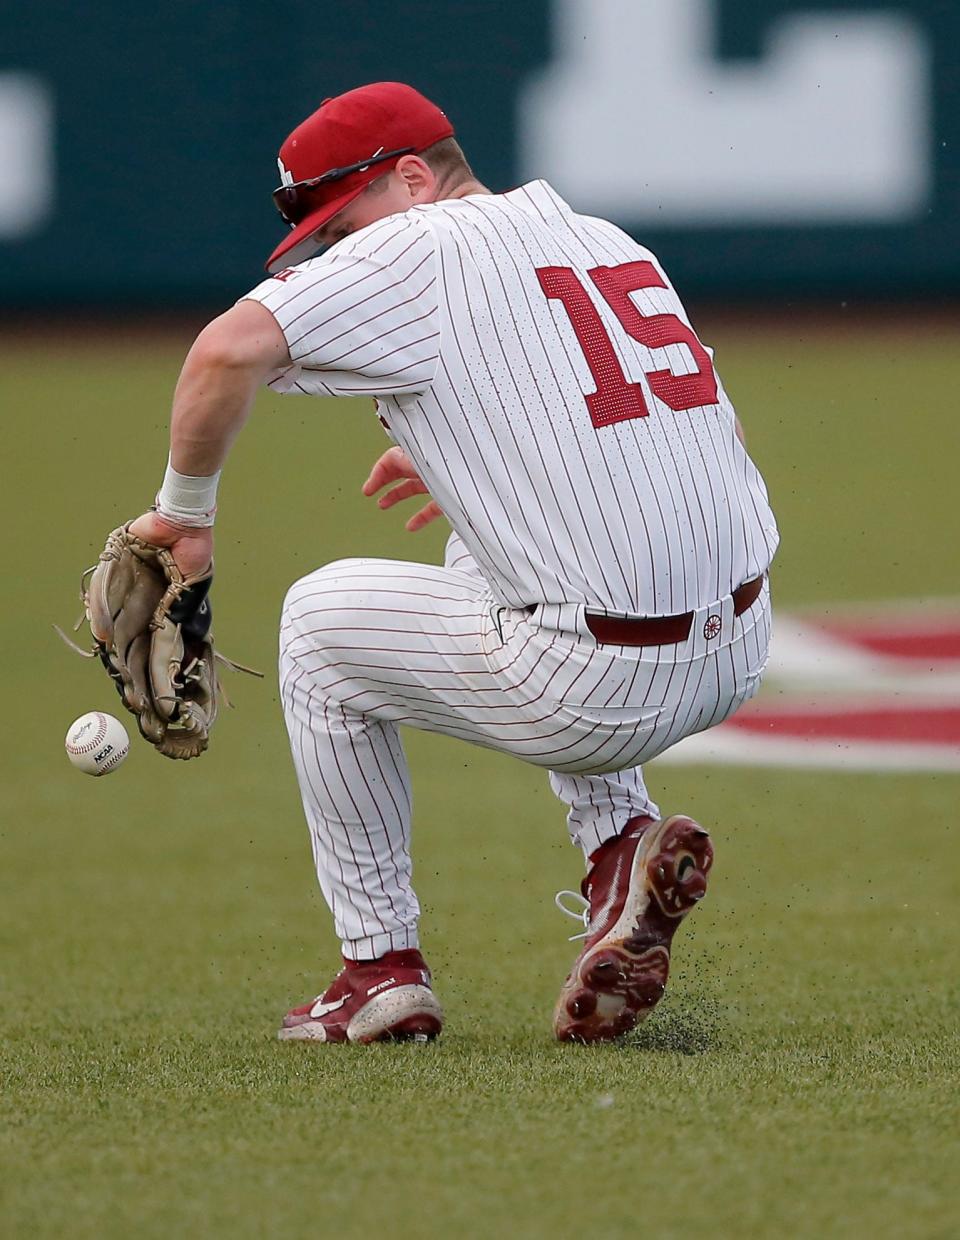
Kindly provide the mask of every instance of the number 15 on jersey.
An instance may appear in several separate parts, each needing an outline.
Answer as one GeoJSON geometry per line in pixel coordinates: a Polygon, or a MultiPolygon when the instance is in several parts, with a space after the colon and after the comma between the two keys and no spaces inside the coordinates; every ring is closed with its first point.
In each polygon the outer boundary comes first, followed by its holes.
{"type": "MultiPolygon", "coordinates": [[[[599,291],[628,336],[651,350],[682,343],[689,348],[698,369],[691,374],[675,375],[668,369],[648,371],[646,377],[653,393],[675,412],[717,404],[717,382],[711,359],[692,329],[673,313],[642,315],[628,294],[649,287],[666,287],[665,282],[651,262],[642,260],[611,267],[602,266],[589,269],[586,274],[599,291]]],[[[541,267],[535,271],[546,297],[562,302],[597,387],[595,392],[584,397],[594,427],[598,429],[619,421],[648,416],[650,412],[640,383],[629,383],[626,378],[605,325],[579,275],[571,267],[541,267]]]]}

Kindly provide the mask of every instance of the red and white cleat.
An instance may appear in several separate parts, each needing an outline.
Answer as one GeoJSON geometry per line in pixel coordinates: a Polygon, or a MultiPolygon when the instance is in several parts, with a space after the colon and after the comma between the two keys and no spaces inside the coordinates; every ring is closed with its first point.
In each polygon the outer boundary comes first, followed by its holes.
{"type": "Polygon", "coordinates": [[[366,1043],[389,1040],[429,1041],[437,1037],[442,1028],[442,1010],[431,988],[431,974],[418,949],[392,951],[377,960],[357,962],[345,960],[344,967],[324,993],[314,1000],[288,1012],[278,1033],[280,1040],[366,1043]]]}
{"type": "MultiPolygon", "coordinates": [[[[669,969],[671,940],[681,921],[706,892],[707,876],[714,857],[709,833],[689,817],[674,816],[662,822],[644,818],[633,819],[618,838],[603,845],[583,885],[586,943],[562,988],[555,1011],[554,1026],[558,1040],[581,1042],[613,1040],[644,1020],[664,993],[669,969]]],[[[577,894],[563,891],[557,897],[558,907],[570,916],[582,916],[562,904],[561,897],[577,894]]]]}

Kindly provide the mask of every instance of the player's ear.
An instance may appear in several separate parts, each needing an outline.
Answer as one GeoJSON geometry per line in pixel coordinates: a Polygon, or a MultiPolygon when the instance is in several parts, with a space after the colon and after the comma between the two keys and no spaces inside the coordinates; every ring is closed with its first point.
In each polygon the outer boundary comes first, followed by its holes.
{"type": "Polygon", "coordinates": [[[436,176],[426,162],[415,154],[402,157],[395,166],[395,170],[405,190],[415,202],[431,201],[431,195],[437,183],[436,176]]]}

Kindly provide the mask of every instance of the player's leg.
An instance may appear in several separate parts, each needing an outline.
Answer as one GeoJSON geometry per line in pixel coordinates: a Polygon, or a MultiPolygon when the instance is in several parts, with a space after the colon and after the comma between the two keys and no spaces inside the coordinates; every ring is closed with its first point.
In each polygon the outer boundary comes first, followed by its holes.
{"type": "MultiPolygon", "coordinates": [[[[705,893],[714,851],[708,833],[691,819],[679,815],[662,822],[647,793],[640,766],[616,773],[579,775],[551,773],[552,790],[569,806],[568,821],[572,839],[583,848],[589,870],[583,884],[585,943],[562,988],[555,1011],[555,1033],[561,1040],[596,1041],[619,1036],[644,1019],[663,994],[669,972],[672,938],[681,921],[705,893]]],[[[700,638],[692,638],[683,659],[665,659],[670,676],[651,680],[665,688],[659,700],[647,691],[646,702],[660,704],[661,712],[641,751],[644,760],[651,759],[681,738],[725,720],[756,690],[766,658],[771,628],[767,591],[747,619],[724,615],[727,640],[717,652],[702,649],[700,638]]],[[[712,630],[698,617],[702,634],[712,630]]],[[[710,615],[724,608],[704,609],[710,615]]]]}
{"type": "Polygon", "coordinates": [[[319,882],[343,945],[344,967],[328,988],[314,999],[288,1012],[278,1035],[284,1041],[361,1042],[401,1038],[428,1040],[441,1032],[442,1011],[431,990],[429,970],[418,949],[417,931],[418,903],[411,886],[409,778],[396,726],[348,714],[331,703],[314,701],[306,676],[281,648],[281,687],[285,715],[319,882]]]}
{"type": "MultiPolygon", "coordinates": [[[[363,635],[360,614],[337,572],[333,581],[322,571],[297,584],[287,595],[281,628],[280,677],[282,703],[320,887],[331,910],[344,957],[344,968],[322,994],[286,1014],[279,1035],[282,1040],[333,1042],[435,1037],[440,1031],[443,1014],[431,990],[429,970],[419,951],[417,925],[419,905],[411,884],[410,826],[411,796],[407,765],[396,723],[345,706],[323,688],[303,654],[321,647],[330,654],[323,667],[337,681],[337,652],[362,644],[366,662],[375,661],[377,639],[363,635]]],[[[360,585],[368,603],[377,578],[364,574],[360,585]]],[[[371,618],[380,622],[382,614],[371,611],[371,618]]]]}
{"type": "Polygon", "coordinates": [[[408,769],[396,725],[402,721],[442,729],[456,713],[450,707],[469,678],[485,668],[483,620],[490,626],[484,584],[453,569],[393,561],[356,559],[327,565],[297,582],[287,594],[281,619],[280,666],[283,708],[311,834],[321,888],[333,912],[345,957],[371,960],[386,951],[416,947],[419,908],[411,886],[410,834],[411,800],[408,769]]]}
{"type": "Polygon", "coordinates": [[[321,889],[333,913],[345,960],[344,970],[320,997],[288,1013],[280,1037],[323,1041],[370,1040],[386,1036],[429,1037],[440,1031],[441,1012],[431,992],[429,972],[418,950],[417,923],[419,907],[411,885],[409,776],[397,726],[408,698],[417,699],[434,727],[444,721],[430,716],[430,685],[444,685],[455,697],[463,676],[484,667],[480,618],[490,622],[482,596],[488,587],[477,575],[428,566],[377,561],[348,561],[326,567],[297,583],[287,595],[281,627],[280,673],[283,706],[321,889]]]}
{"type": "Polygon", "coordinates": [[[640,765],[623,771],[599,775],[572,774],[550,771],[549,776],[550,785],[555,794],[568,807],[567,824],[572,842],[580,848],[588,859],[603,843],[620,835],[627,823],[636,818],[658,819],[660,811],[649,795],[640,765]]]}
{"type": "Polygon", "coordinates": [[[416,948],[419,905],[411,886],[410,835],[411,799],[406,760],[396,725],[346,711],[338,703],[316,694],[313,682],[283,647],[281,651],[281,687],[283,707],[321,891],[332,912],[344,955],[355,960],[376,958],[389,951],[416,948]]]}

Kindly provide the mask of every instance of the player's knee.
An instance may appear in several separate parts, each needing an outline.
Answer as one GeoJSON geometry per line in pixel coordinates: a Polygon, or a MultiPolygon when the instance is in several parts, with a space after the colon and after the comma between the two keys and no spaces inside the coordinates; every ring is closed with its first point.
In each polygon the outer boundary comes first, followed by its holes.
{"type": "Polygon", "coordinates": [[[342,559],[322,566],[294,582],[285,594],[281,614],[281,645],[288,644],[305,628],[317,628],[316,617],[323,616],[321,629],[334,630],[343,617],[348,620],[353,606],[352,599],[356,589],[357,570],[365,562],[359,559],[342,559]]]}
{"type": "Polygon", "coordinates": [[[321,595],[330,590],[340,588],[347,574],[361,565],[363,561],[359,559],[344,559],[331,562],[312,571],[294,582],[289,588],[284,599],[283,610],[285,614],[299,602],[306,597],[321,595]]]}

